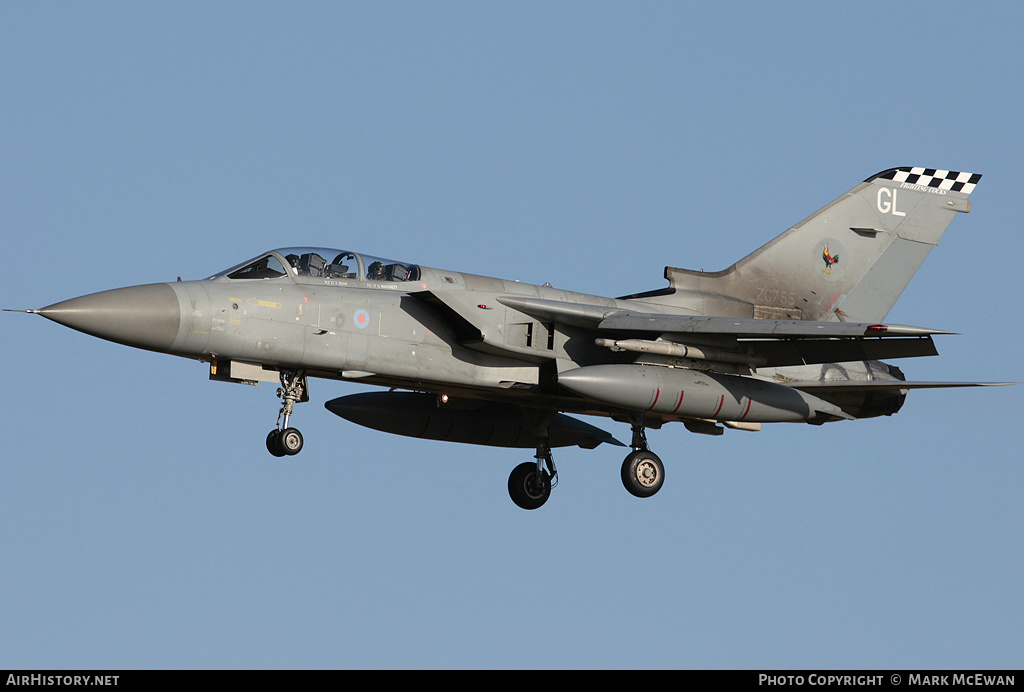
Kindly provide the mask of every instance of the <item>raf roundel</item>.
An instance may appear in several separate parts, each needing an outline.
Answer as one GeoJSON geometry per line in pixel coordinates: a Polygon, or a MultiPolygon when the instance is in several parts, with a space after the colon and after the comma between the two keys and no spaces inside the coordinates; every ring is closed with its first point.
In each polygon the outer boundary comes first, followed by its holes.
{"type": "Polygon", "coordinates": [[[353,315],[353,321],[356,327],[363,329],[367,327],[370,323],[370,317],[368,312],[364,309],[359,309],[353,315]]]}

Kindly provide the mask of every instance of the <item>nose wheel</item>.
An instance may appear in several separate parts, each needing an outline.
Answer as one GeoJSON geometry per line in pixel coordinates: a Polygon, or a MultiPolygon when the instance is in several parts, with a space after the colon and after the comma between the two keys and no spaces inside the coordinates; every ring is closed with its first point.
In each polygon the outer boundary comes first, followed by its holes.
{"type": "Polygon", "coordinates": [[[266,445],[269,452],[276,457],[292,456],[299,453],[303,445],[303,438],[298,429],[289,426],[291,416],[294,404],[309,401],[307,379],[304,371],[281,371],[281,386],[277,391],[277,395],[283,402],[279,413],[277,427],[268,434],[266,441],[266,445]]]}

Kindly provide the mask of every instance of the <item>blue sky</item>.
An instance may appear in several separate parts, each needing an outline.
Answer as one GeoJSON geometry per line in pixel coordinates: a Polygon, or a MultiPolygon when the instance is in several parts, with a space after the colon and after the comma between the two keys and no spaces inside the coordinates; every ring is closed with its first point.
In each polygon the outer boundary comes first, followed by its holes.
{"type": "MultiPolygon", "coordinates": [[[[1020,381],[1021,320],[1013,302],[1020,271],[1021,90],[1020,5],[1008,2],[716,3],[7,2],[0,5],[0,232],[7,255],[0,307],[33,308],[107,288],[209,275],[274,246],[339,246],[430,265],[611,296],[661,287],[664,265],[721,270],[877,171],[904,164],[983,173],[970,215],[959,215],[888,318],[962,333],[939,339],[940,357],[898,362],[910,379],[1020,381]]],[[[6,436],[0,463],[0,668],[1019,668],[1024,644],[1021,387],[913,392],[895,417],[823,426],[781,425],[709,438],[672,426],[650,433],[651,446],[667,463],[667,484],[655,498],[638,501],[620,486],[618,448],[555,450],[561,481],[542,510],[525,513],[506,496],[507,473],[531,453],[407,439],[366,430],[331,416],[322,403],[360,387],[318,380],[293,420],[307,438],[302,455],[282,461],[267,455],[263,439],[278,415],[274,388],[209,383],[205,365],[95,340],[32,315],[1,314],[6,436]]],[[[626,426],[592,419],[623,438],[626,426]]]]}

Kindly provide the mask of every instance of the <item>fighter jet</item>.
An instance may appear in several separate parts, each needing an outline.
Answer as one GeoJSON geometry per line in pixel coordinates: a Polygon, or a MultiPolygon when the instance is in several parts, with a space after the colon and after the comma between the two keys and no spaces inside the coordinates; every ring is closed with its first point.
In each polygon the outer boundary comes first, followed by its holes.
{"type": "Polygon", "coordinates": [[[723,271],[707,272],[665,267],[667,287],[614,299],[379,258],[349,250],[309,247],[274,249],[201,280],[141,285],[90,294],[29,311],[90,335],[126,345],[208,362],[210,380],[239,383],[275,382],[282,404],[265,446],[276,457],[298,454],[304,439],[291,422],[295,403],[309,401],[309,378],[354,381],[386,388],[328,400],[325,408],[346,420],[380,431],[428,439],[534,450],[534,458],[513,468],[507,486],[512,501],[526,510],[545,504],[557,475],[551,449],[564,446],[624,445],[607,432],[568,414],[599,416],[630,425],[630,449],[621,466],[622,483],[636,497],[654,496],[666,480],[664,463],[648,446],[646,431],[677,421],[693,432],[719,436],[727,429],[754,431],[766,423],[801,422],[815,424],[896,414],[911,389],[982,385],[986,382],[912,382],[885,359],[938,355],[932,337],[949,331],[884,323],[886,315],[956,214],[970,212],[970,198],[980,174],[903,166],[878,173],[723,271]]]}

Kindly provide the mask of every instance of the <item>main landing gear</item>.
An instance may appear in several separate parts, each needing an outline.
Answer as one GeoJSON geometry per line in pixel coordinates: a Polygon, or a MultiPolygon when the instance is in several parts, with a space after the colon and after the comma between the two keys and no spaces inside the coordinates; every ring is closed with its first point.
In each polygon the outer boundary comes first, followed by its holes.
{"type": "MultiPolygon", "coordinates": [[[[508,484],[509,495],[515,504],[524,509],[537,509],[546,502],[557,480],[557,473],[552,457],[545,426],[540,426],[542,433],[538,436],[535,461],[522,463],[514,468],[509,477],[508,484]]],[[[642,498],[653,496],[661,489],[665,478],[664,465],[658,456],[648,449],[643,415],[632,417],[632,451],[624,460],[621,469],[621,479],[626,490],[634,496],[642,498]]]]}
{"type": "Polygon", "coordinates": [[[295,428],[289,427],[290,419],[294,404],[309,401],[306,373],[301,371],[281,371],[281,386],[277,391],[277,396],[284,401],[279,413],[277,427],[268,434],[266,442],[267,448],[272,455],[279,457],[298,454],[303,445],[303,439],[301,433],[295,428]]]}
{"type": "Polygon", "coordinates": [[[633,420],[632,427],[632,451],[625,459],[621,468],[621,479],[626,490],[635,496],[643,498],[651,496],[658,492],[664,483],[665,473],[664,466],[659,457],[648,449],[645,429],[642,418],[633,420]]]}
{"type": "Polygon", "coordinates": [[[535,461],[522,463],[514,468],[509,477],[508,484],[509,495],[515,504],[524,509],[532,510],[541,507],[547,500],[553,487],[557,484],[557,472],[552,457],[549,438],[549,431],[555,412],[530,412],[532,428],[536,434],[536,446],[535,461]]]}
{"type": "Polygon", "coordinates": [[[535,509],[541,507],[547,500],[553,487],[557,482],[557,474],[548,443],[547,436],[538,438],[537,449],[534,462],[525,462],[515,467],[509,476],[508,485],[509,494],[514,503],[524,509],[535,509]]]}

